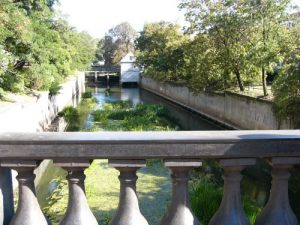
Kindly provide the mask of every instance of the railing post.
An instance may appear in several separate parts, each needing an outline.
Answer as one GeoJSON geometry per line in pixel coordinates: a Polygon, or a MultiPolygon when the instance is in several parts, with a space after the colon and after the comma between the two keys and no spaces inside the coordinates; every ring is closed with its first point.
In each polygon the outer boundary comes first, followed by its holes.
{"type": "Polygon", "coordinates": [[[241,200],[240,186],[240,182],[242,178],[241,172],[246,166],[250,166],[256,163],[256,159],[225,159],[220,161],[221,166],[224,168],[224,189],[223,198],[220,206],[216,213],[213,217],[209,223],[209,225],[251,225],[244,211],[241,200]]]}
{"type": "Polygon", "coordinates": [[[16,170],[18,173],[17,178],[19,185],[19,199],[18,206],[16,212],[11,221],[10,225],[46,225],[50,223],[46,219],[41,210],[38,202],[36,196],[34,182],[35,177],[34,170],[39,164],[35,161],[20,161],[14,160],[16,161],[9,161],[1,162],[1,166],[10,168],[16,170]]]}
{"type": "Polygon", "coordinates": [[[136,175],[136,171],[140,168],[145,166],[145,160],[109,160],[109,165],[115,168],[121,172],[119,177],[120,183],[120,195],[118,208],[115,215],[109,225],[148,225],[148,223],[144,217],[141,213],[139,208],[138,199],[136,193],[136,182],[138,177],[136,175]]]}
{"type": "Polygon", "coordinates": [[[171,174],[173,184],[172,193],[172,200],[170,205],[166,214],[163,218],[160,224],[163,225],[200,225],[198,220],[192,213],[190,208],[188,186],[189,176],[189,172],[192,168],[201,166],[202,164],[200,160],[196,160],[190,159],[192,160],[165,160],[165,166],[169,168],[172,172],[172,176],[171,174]]]}
{"type": "Polygon", "coordinates": [[[262,212],[258,217],[256,221],[255,225],[268,225],[266,224],[275,225],[299,225],[298,221],[290,206],[288,194],[288,182],[290,175],[289,171],[293,166],[295,164],[300,164],[300,158],[283,158],[279,157],[271,159],[272,171],[272,185],[268,202],[262,212]]]}
{"type": "Polygon", "coordinates": [[[0,225],[9,225],[10,222],[13,216],[14,212],[13,192],[12,183],[11,169],[7,168],[4,168],[0,167],[0,225]]]}
{"type": "Polygon", "coordinates": [[[89,167],[90,161],[85,160],[77,161],[72,160],[72,163],[68,160],[62,160],[58,161],[54,161],[55,165],[64,168],[68,173],[67,178],[69,186],[69,194],[68,205],[66,213],[60,224],[61,225],[98,225],[97,221],[90,209],[86,198],[84,181],[85,179],[84,170],[89,167]]]}

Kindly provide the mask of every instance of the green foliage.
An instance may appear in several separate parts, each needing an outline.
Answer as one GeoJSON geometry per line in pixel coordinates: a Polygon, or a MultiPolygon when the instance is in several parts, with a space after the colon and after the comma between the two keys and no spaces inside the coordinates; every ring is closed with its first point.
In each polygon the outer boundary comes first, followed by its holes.
{"type": "Polygon", "coordinates": [[[273,88],[274,100],[275,111],[282,120],[286,120],[291,122],[296,126],[293,128],[300,128],[300,77],[299,64],[288,65],[288,68],[286,68],[285,72],[276,78],[275,82],[272,87],[273,88]]]}
{"type": "Polygon", "coordinates": [[[64,199],[67,194],[66,192],[67,182],[65,179],[54,178],[50,183],[50,186],[54,186],[55,188],[47,198],[47,206],[42,209],[43,213],[44,211],[45,216],[51,220],[51,222],[58,224],[60,219],[57,215],[59,214],[60,215],[64,212],[66,211],[66,204],[64,208],[58,207],[57,208],[57,203],[58,203],[63,199],[64,199]],[[52,213],[55,212],[57,213],[52,213]]]}
{"type": "Polygon", "coordinates": [[[215,184],[204,179],[199,179],[191,183],[191,195],[190,193],[191,199],[191,205],[192,209],[195,214],[199,219],[203,225],[207,225],[219,207],[222,199],[223,193],[223,189],[215,184]]]}
{"type": "Polygon", "coordinates": [[[109,30],[106,36],[98,42],[98,44],[96,54],[97,59],[100,60],[104,59],[106,65],[119,64],[119,63],[124,56],[125,56],[130,52],[134,52],[134,41],[137,36],[137,33],[132,27],[129,23],[125,22],[120,24],[119,24],[109,30]]]}
{"type": "Polygon", "coordinates": [[[143,104],[137,104],[134,107],[130,101],[116,101],[118,102],[108,103],[104,104],[102,110],[97,110],[93,112],[93,119],[98,127],[105,130],[109,130],[114,131],[114,130],[129,131],[152,131],[171,130],[175,129],[175,125],[172,120],[168,115],[167,109],[162,106],[143,104]]]}
{"type": "Polygon", "coordinates": [[[183,70],[185,75],[184,79],[188,80],[188,85],[195,91],[197,92],[213,90],[218,90],[223,88],[223,83],[224,83],[222,75],[221,68],[217,60],[217,49],[214,47],[212,42],[207,35],[198,35],[190,42],[185,46],[184,51],[184,63],[183,70]]]}
{"type": "Polygon", "coordinates": [[[93,91],[86,91],[86,92],[82,94],[82,98],[85,99],[89,99],[93,97],[92,92],[93,91]]]}
{"type": "Polygon", "coordinates": [[[196,92],[207,91],[223,91],[238,87],[243,93],[245,84],[249,85],[261,83],[263,95],[267,96],[266,74],[279,73],[273,86],[276,113],[283,119],[294,121],[299,128],[299,76],[296,68],[299,63],[299,39],[299,22],[291,15],[289,10],[290,0],[277,0],[249,1],[241,0],[233,1],[181,0],[179,7],[185,14],[185,18],[189,23],[183,34],[177,25],[165,22],[146,24],[136,41],[137,55],[137,61],[144,69],[144,74],[159,80],[175,82],[186,85],[196,92]],[[293,22],[295,26],[288,26],[293,22]]]}
{"type": "Polygon", "coordinates": [[[111,89],[110,88],[106,88],[105,91],[105,96],[110,96],[111,93],[111,89]]]}
{"type": "Polygon", "coordinates": [[[52,83],[49,89],[49,95],[50,97],[55,95],[59,94],[59,92],[61,88],[62,87],[58,84],[60,83],[52,83]]]}
{"type": "Polygon", "coordinates": [[[87,99],[83,99],[77,108],[75,108],[71,106],[65,107],[62,112],[59,113],[60,116],[63,116],[68,124],[67,129],[67,131],[74,132],[78,131],[82,129],[87,118],[91,111],[95,108],[97,104],[97,100],[94,98],[85,98],[87,99]]]}
{"type": "Polygon", "coordinates": [[[136,41],[137,55],[137,61],[140,65],[145,67],[145,73],[154,77],[161,80],[171,80],[176,81],[180,79],[180,73],[179,69],[183,64],[183,44],[187,42],[188,39],[181,33],[179,31],[179,26],[175,24],[164,22],[154,23],[146,24],[144,28],[139,37],[136,41]]]}
{"type": "Polygon", "coordinates": [[[300,38],[300,30],[299,26],[297,26],[289,29],[290,36],[287,36],[281,44],[285,46],[285,51],[283,51],[284,58],[282,63],[278,70],[278,74],[272,86],[272,89],[274,97],[274,108],[277,115],[283,120],[294,123],[294,128],[300,128],[300,109],[299,111],[300,103],[300,56],[299,52],[300,38]]]}
{"type": "Polygon", "coordinates": [[[281,63],[288,48],[288,44],[285,40],[291,37],[289,30],[283,23],[289,20],[286,15],[289,0],[243,1],[245,0],[232,1],[182,0],[179,8],[185,12],[185,17],[189,24],[185,36],[180,32],[178,26],[166,22],[147,24],[136,42],[138,63],[145,67],[145,74],[160,80],[182,82],[186,83],[196,91],[223,90],[237,86],[244,92],[244,83],[251,84],[261,80],[264,86],[266,82],[265,74],[272,72],[275,66],[281,63]],[[259,77],[263,70],[263,77],[259,77]]]}
{"type": "Polygon", "coordinates": [[[112,215],[108,213],[104,214],[103,213],[101,220],[101,224],[104,225],[109,225],[109,224],[112,219],[112,215]]]}
{"type": "Polygon", "coordinates": [[[77,108],[70,106],[68,106],[64,108],[61,115],[65,118],[67,122],[69,122],[78,120],[79,114],[77,108]]]}
{"type": "MultiPolygon", "coordinates": [[[[223,194],[223,189],[222,185],[214,183],[210,178],[203,176],[200,178],[192,180],[190,191],[191,199],[191,205],[192,209],[195,214],[200,220],[203,225],[207,225],[220,206],[223,194]]],[[[254,199],[243,194],[242,200],[243,206],[246,213],[249,219],[251,224],[254,224],[257,216],[261,213],[262,208],[254,199]]]]}
{"type": "Polygon", "coordinates": [[[260,214],[262,210],[262,206],[259,205],[253,198],[254,197],[244,196],[243,195],[242,200],[243,205],[246,215],[247,215],[250,222],[250,224],[254,224],[258,215],[260,214]]]}
{"type": "Polygon", "coordinates": [[[61,82],[74,71],[86,68],[94,58],[96,47],[96,43],[94,39],[86,33],[79,33],[72,28],[66,21],[57,17],[56,12],[53,5],[57,0],[42,0],[32,1],[18,0],[14,1],[10,0],[2,0],[0,6],[0,87],[7,91],[22,92],[26,89],[48,90],[56,84],[61,82]]]}

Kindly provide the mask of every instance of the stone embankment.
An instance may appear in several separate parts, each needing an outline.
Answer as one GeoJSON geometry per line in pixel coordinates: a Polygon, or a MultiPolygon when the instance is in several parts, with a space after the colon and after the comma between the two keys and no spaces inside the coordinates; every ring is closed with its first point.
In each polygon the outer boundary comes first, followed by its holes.
{"type": "Polygon", "coordinates": [[[267,100],[260,99],[246,96],[229,92],[222,94],[205,93],[195,94],[188,88],[184,86],[177,86],[170,83],[157,81],[149,77],[142,77],[140,83],[141,87],[160,96],[205,116],[220,123],[236,129],[266,130],[289,129],[293,127],[290,124],[277,118],[273,110],[272,102],[267,100]]]}
{"type": "MultiPolygon", "coordinates": [[[[79,102],[81,97],[81,93],[85,92],[85,78],[84,73],[80,73],[79,75],[73,76],[65,83],[61,85],[61,88],[55,96],[49,96],[49,92],[39,92],[35,97],[27,98],[23,98],[27,100],[25,100],[9,104],[0,105],[0,132],[42,132],[47,130],[52,122],[57,116],[58,112],[60,112],[65,106],[70,105],[76,106],[79,102]]],[[[58,128],[58,131],[62,131],[64,128],[58,128]]]]}
{"type": "MultiPolygon", "coordinates": [[[[62,118],[57,118],[58,112],[62,111],[63,108],[69,105],[76,106],[80,101],[81,95],[85,90],[85,76],[83,72],[75,76],[71,76],[68,81],[62,84],[60,89],[56,95],[50,97],[49,92],[40,92],[34,97],[25,96],[15,103],[2,103],[0,106],[0,132],[38,132],[51,131],[57,132],[64,131],[66,124],[62,118]]],[[[36,176],[35,183],[37,185],[47,169],[50,162],[49,160],[44,160],[35,172],[36,176]]],[[[16,173],[17,172],[13,171],[13,186],[15,190],[17,188],[16,173]]],[[[1,167],[0,169],[0,177],[1,175],[1,167]]],[[[0,188],[1,190],[1,183],[0,188]]]]}

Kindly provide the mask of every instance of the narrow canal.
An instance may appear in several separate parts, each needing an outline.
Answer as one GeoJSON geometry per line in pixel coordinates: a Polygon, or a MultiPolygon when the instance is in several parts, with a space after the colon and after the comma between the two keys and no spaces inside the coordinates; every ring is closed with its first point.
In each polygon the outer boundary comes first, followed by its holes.
{"type": "MultiPolygon", "coordinates": [[[[184,130],[188,131],[193,130],[226,130],[227,128],[202,117],[199,115],[149,92],[139,88],[124,88],[114,87],[110,89],[94,87],[89,89],[92,93],[93,98],[97,99],[96,109],[86,113],[84,120],[79,130],[84,130],[92,127],[94,123],[92,111],[98,109],[102,109],[105,104],[118,101],[126,101],[130,100],[134,105],[141,103],[160,105],[167,108],[169,116],[176,122],[176,130],[184,130]]],[[[159,224],[159,220],[163,215],[170,200],[171,182],[170,184],[169,172],[161,163],[153,161],[146,167],[139,170],[138,175],[139,179],[137,184],[138,194],[140,201],[141,210],[151,225],[159,224]]],[[[114,169],[108,167],[107,160],[96,160],[86,172],[87,178],[86,183],[87,195],[89,203],[96,217],[105,225],[115,211],[118,203],[119,189],[118,172],[114,169]]],[[[48,174],[37,187],[37,193],[39,201],[49,217],[57,216],[62,217],[67,205],[67,186],[64,179],[65,173],[61,170],[49,165],[48,174]]],[[[242,187],[244,191],[243,195],[247,195],[249,207],[259,206],[261,207],[265,204],[270,186],[270,178],[268,169],[264,163],[258,163],[257,167],[249,169],[246,173],[242,183],[242,187]]],[[[250,219],[253,223],[256,214],[250,219]]],[[[216,172],[220,174],[219,180],[222,180],[221,176],[222,172],[216,172]]],[[[57,224],[58,220],[53,223],[57,224]]],[[[52,221],[56,219],[53,217],[52,221]]]]}
{"type": "MultiPolygon", "coordinates": [[[[202,117],[198,114],[192,112],[180,106],[162,98],[150,92],[143,89],[137,88],[123,88],[115,87],[110,89],[110,93],[108,95],[105,88],[94,88],[89,90],[93,90],[93,96],[98,100],[98,104],[97,108],[101,108],[104,103],[112,102],[121,100],[124,101],[129,100],[133,102],[133,104],[143,103],[150,104],[161,105],[167,108],[170,115],[170,117],[174,118],[180,130],[222,130],[226,128],[218,124],[208,120],[202,117]]],[[[84,127],[87,127],[91,122],[91,116],[90,114],[84,127]]]]}

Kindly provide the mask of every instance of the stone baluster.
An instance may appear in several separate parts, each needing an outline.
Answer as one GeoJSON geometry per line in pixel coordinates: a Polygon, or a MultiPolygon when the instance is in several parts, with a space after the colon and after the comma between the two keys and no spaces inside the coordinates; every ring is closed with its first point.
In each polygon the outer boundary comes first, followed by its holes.
{"type": "Polygon", "coordinates": [[[160,225],[200,225],[198,220],[192,213],[190,208],[189,199],[188,185],[189,177],[189,172],[192,168],[201,166],[202,164],[200,160],[190,159],[192,160],[165,160],[165,166],[171,169],[172,175],[171,174],[172,180],[172,199],[171,204],[168,209],[166,214],[161,221],[160,225]]]}
{"type": "Polygon", "coordinates": [[[12,185],[12,181],[11,170],[8,168],[4,168],[0,167],[0,225],[9,225],[14,213],[13,191],[12,185]]]}
{"type": "Polygon", "coordinates": [[[10,161],[2,162],[1,165],[3,167],[7,167],[16,170],[18,173],[17,178],[19,185],[19,197],[18,206],[16,212],[11,221],[10,225],[46,225],[49,223],[43,214],[38,203],[35,191],[34,181],[35,177],[34,170],[39,164],[35,161],[19,161],[10,161]]]}
{"type": "Polygon", "coordinates": [[[224,170],[224,189],[223,198],[220,206],[216,213],[213,217],[209,223],[209,225],[251,225],[244,211],[241,200],[240,184],[242,177],[241,172],[246,166],[250,166],[256,163],[256,159],[225,159],[220,161],[220,163],[224,170]]]}
{"type": "Polygon", "coordinates": [[[119,177],[120,183],[120,193],[119,204],[115,215],[109,225],[148,225],[148,223],[144,217],[141,213],[139,208],[138,199],[136,193],[136,182],[138,177],[136,175],[136,171],[140,168],[145,166],[145,160],[109,160],[109,165],[115,168],[121,172],[119,177]]]}
{"type": "Polygon", "coordinates": [[[272,172],[272,185],[270,195],[268,202],[262,212],[258,217],[256,221],[255,225],[299,225],[299,223],[289,204],[288,189],[288,182],[290,175],[289,169],[290,170],[294,164],[300,164],[300,158],[274,158],[271,160],[272,172]]]}
{"type": "Polygon", "coordinates": [[[86,198],[84,181],[85,179],[84,170],[89,167],[90,163],[89,161],[85,160],[78,161],[72,160],[72,162],[65,160],[61,161],[55,161],[54,164],[65,169],[68,173],[67,177],[69,188],[69,194],[68,205],[66,213],[60,224],[61,225],[98,225],[97,221],[90,209],[86,198]]]}

